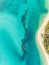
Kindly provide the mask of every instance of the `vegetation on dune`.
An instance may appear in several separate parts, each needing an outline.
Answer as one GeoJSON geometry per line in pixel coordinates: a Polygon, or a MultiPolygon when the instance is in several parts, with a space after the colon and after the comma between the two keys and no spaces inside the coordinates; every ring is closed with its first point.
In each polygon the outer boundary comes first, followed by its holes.
{"type": "Polygon", "coordinates": [[[44,32],[45,32],[44,35],[44,46],[45,48],[47,53],[49,54],[49,19],[47,24],[46,24],[44,32]]]}

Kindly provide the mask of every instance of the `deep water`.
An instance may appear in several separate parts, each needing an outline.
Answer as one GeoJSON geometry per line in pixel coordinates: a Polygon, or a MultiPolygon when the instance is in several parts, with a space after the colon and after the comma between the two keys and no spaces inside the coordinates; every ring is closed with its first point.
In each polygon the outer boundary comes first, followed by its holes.
{"type": "Polygon", "coordinates": [[[40,16],[43,14],[47,14],[48,10],[48,9],[45,8],[45,0],[9,0],[11,1],[7,0],[3,0],[5,1],[2,1],[0,5],[1,5],[0,8],[0,58],[1,56],[0,61],[0,65],[42,65],[40,64],[44,65],[41,63],[39,52],[38,49],[36,45],[36,41],[35,38],[36,32],[38,28],[40,20],[40,16]]]}

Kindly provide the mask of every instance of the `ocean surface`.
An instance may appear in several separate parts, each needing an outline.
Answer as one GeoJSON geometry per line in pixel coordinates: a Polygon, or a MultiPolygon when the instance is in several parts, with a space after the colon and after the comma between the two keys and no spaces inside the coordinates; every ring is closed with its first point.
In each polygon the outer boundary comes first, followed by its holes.
{"type": "Polygon", "coordinates": [[[37,44],[35,39],[37,30],[38,30],[39,24],[40,23],[43,21],[39,19],[42,18],[41,19],[44,17],[40,18],[42,17],[40,16],[45,15],[48,13],[48,9],[46,8],[45,7],[45,0],[3,0],[1,1],[0,2],[1,3],[0,6],[1,4],[0,9],[0,65],[43,65],[42,60],[40,58],[40,54],[38,48],[36,44],[37,44]]]}

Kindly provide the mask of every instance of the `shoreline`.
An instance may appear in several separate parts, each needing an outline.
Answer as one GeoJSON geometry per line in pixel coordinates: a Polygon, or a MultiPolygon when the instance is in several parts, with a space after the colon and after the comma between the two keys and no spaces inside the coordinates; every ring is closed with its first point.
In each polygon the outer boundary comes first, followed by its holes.
{"type": "Polygon", "coordinates": [[[42,33],[44,33],[44,29],[46,24],[46,25],[49,19],[49,13],[46,15],[45,19],[41,25],[40,28],[38,28],[37,32],[36,32],[36,41],[37,42],[36,45],[37,45],[39,52],[40,56],[42,56],[42,58],[41,58],[43,60],[42,62],[44,63],[44,65],[49,65],[49,62],[48,62],[49,61],[48,55],[47,55],[44,47],[43,44],[42,44],[43,42],[42,41],[43,41],[43,38],[41,36],[42,33]],[[42,58],[43,58],[43,59],[42,58]]]}

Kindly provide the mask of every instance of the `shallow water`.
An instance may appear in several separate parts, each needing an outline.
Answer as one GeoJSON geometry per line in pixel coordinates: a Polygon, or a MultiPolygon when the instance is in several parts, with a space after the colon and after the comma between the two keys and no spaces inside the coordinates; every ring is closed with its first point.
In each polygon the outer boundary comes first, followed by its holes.
{"type": "Polygon", "coordinates": [[[35,36],[36,38],[35,34],[36,36],[36,32],[38,29],[39,23],[40,23],[43,21],[40,22],[40,18],[43,14],[47,14],[48,10],[49,9],[45,8],[45,0],[16,0],[12,1],[6,0],[2,2],[5,4],[1,4],[5,6],[1,8],[0,6],[0,13],[1,11],[0,16],[0,58],[1,56],[0,61],[0,65],[43,65],[42,62],[42,60],[40,58],[39,51],[36,45],[36,43],[35,36]],[[26,29],[25,27],[26,25],[26,29]]]}

